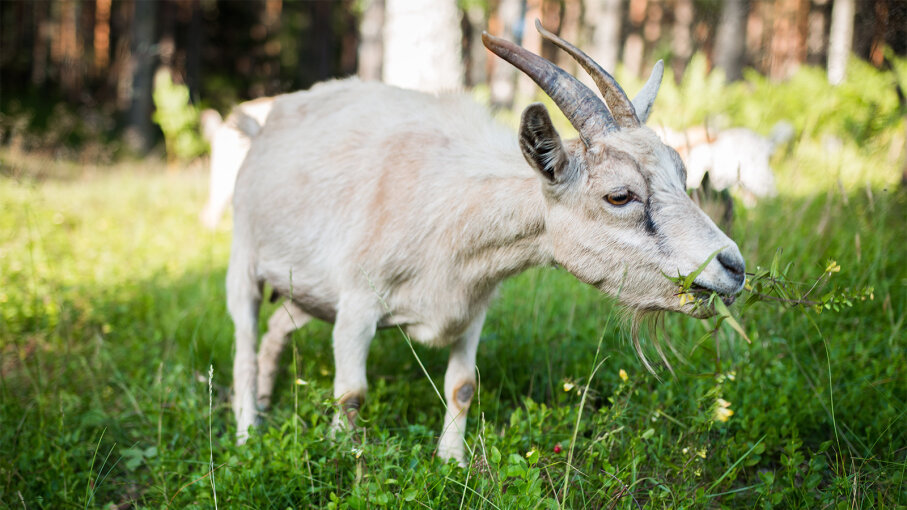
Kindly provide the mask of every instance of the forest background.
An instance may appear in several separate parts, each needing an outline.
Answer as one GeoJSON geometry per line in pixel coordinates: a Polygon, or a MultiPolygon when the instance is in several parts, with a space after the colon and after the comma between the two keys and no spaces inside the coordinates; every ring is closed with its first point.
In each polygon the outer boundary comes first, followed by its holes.
{"type": "Polygon", "coordinates": [[[239,101],[302,89],[329,78],[354,75],[427,90],[488,87],[492,104],[508,107],[523,105],[537,93],[534,84],[507,64],[490,57],[479,41],[482,30],[513,40],[574,72],[577,65],[531,29],[535,19],[587,52],[607,69],[616,69],[619,62],[628,75],[640,77],[657,59],[665,59],[678,81],[695,53],[703,54],[709,68],[722,69],[730,81],[742,79],[744,69],[752,69],[776,81],[788,79],[803,65],[827,67],[832,82],[841,81],[850,54],[867,61],[877,68],[890,68],[886,47],[891,55],[907,55],[907,0],[438,0],[419,2],[405,0],[241,1],[193,0],[13,0],[0,3],[0,144],[28,152],[49,151],[95,162],[111,161],[122,148],[142,156],[163,139],[152,118],[155,71],[166,68],[175,83],[187,86],[192,106],[213,108],[225,114],[239,101]]]}

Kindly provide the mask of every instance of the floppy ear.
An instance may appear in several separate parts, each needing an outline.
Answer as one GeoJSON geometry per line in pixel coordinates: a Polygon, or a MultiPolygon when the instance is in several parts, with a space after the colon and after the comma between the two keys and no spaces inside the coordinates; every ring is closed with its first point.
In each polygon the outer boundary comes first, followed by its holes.
{"type": "Polygon", "coordinates": [[[561,140],[552,123],[546,108],[540,103],[533,103],[524,110],[521,117],[519,140],[521,150],[528,163],[534,168],[550,183],[558,183],[564,180],[569,158],[561,140]]]}
{"type": "Polygon", "coordinates": [[[662,80],[664,69],[663,61],[659,60],[655,65],[648,80],[640,92],[633,98],[632,102],[638,118],[641,123],[645,123],[651,112],[651,109],[655,101],[662,80]]]}

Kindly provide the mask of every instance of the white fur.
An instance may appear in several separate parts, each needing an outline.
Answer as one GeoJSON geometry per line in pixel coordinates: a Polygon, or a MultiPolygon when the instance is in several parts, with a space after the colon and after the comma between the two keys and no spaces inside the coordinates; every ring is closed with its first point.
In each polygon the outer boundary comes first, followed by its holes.
{"type": "Polygon", "coordinates": [[[739,190],[745,205],[753,206],[758,198],[769,197],[777,194],[775,177],[770,165],[771,157],[779,145],[789,139],[792,134],[792,129],[787,123],[780,123],[774,127],[771,137],[766,138],[747,128],[730,128],[711,133],[702,128],[695,128],[682,132],[677,132],[662,127],[658,132],[664,141],[682,154],[686,163],[688,188],[699,188],[705,175],[709,173],[709,182],[716,190],[731,189],[739,190]]]}
{"type": "MultiPolygon", "coordinates": [[[[664,309],[703,314],[678,299],[676,287],[662,275],[688,274],[718,250],[742,269],[743,261],[736,246],[686,197],[677,155],[646,126],[595,137],[587,148],[578,139],[555,145],[571,167],[560,182],[551,182],[522,158],[515,135],[491,120],[487,113],[467,98],[454,95],[435,96],[352,79],[319,84],[311,90],[275,97],[266,123],[254,138],[236,181],[233,244],[227,279],[228,307],[236,328],[233,405],[237,420],[239,442],[243,442],[261,407],[269,402],[278,357],[286,335],[312,317],[333,322],[334,396],[342,406],[334,422],[339,426],[354,416],[367,391],[365,359],[376,328],[400,325],[415,341],[452,349],[443,389],[447,407],[437,454],[466,463],[464,440],[466,413],[476,384],[474,359],[488,303],[502,279],[534,266],[558,263],[583,280],[639,309],[664,309]],[[272,318],[256,363],[257,315],[265,281],[288,301],[272,318]],[[608,204],[603,197],[624,187],[641,199],[621,207],[608,204]],[[654,230],[646,231],[645,210],[649,210],[654,230]]],[[[742,281],[713,259],[696,283],[730,296],[739,291],[742,281]]]]}
{"type": "Polygon", "coordinates": [[[222,121],[219,114],[212,110],[203,111],[201,121],[204,136],[211,146],[209,190],[209,197],[200,215],[203,224],[210,229],[216,228],[232,197],[236,176],[250,146],[250,137],[255,136],[265,122],[272,104],[273,98],[261,98],[238,104],[226,120],[222,121]]]}

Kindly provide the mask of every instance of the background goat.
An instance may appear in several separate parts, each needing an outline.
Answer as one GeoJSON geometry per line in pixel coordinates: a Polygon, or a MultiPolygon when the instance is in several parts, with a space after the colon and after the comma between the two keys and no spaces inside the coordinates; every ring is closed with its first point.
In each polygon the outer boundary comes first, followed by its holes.
{"type": "Polygon", "coordinates": [[[656,130],[666,144],[677,150],[686,164],[687,172],[686,186],[692,189],[699,188],[707,173],[711,187],[716,190],[737,189],[745,205],[752,206],[760,198],[774,196],[777,192],[774,174],[770,165],[770,159],[779,146],[787,142],[793,135],[793,127],[785,122],[780,122],[773,127],[769,136],[765,137],[747,128],[734,128],[710,130],[705,127],[694,127],[680,133],[664,127],[656,130]]]}
{"type": "Polygon", "coordinates": [[[562,142],[542,104],[529,105],[523,113],[517,139],[468,98],[444,95],[438,97],[353,79],[319,84],[310,90],[276,97],[266,122],[254,140],[237,178],[234,200],[234,235],[227,277],[227,302],[236,330],[233,401],[239,443],[244,442],[259,410],[269,405],[278,357],[290,333],[314,317],[333,322],[334,396],[340,404],[334,425],[353,423],[367,392],[366,357],[377,327],[401,326],[413,340],[451,349],[444,385],[446,408],[438,455],[465,463],[464,435],[467,411],[475,390],[475,357],[486,309],[500,281],[529,267],[558,263],[580,279],[638,310],[672,310],[703,316],[711,312],[679,299],[676,285],[663,276],[690,273],[716,253],[695,281],[698,289],[719,292],[729,303],[744,283],[744,262],[737,247],[686,195],[684,169],[679,156],[644,125],[661,82],[662,64],[658,62],[647,84],[632,103],[611,76],[579,50],[537,25],[542,35],[572,55],[593,76],[605,101],[557,66],[509,42],[484,34],[484,45],[531,77],[552,99],[579,133],[579,139],[562,142]],[[271,318],[256,361],[257,318],[265,282],[287,300],[271,318]]]}
{"type": "Polygon", "coordinates": [[[216,228],[232,197],[237,174],[250,147],[250,137],[254,137],[260,130],[266,119],[273,102],[273,98],[265,97],[241,103],[235,107],[225,120],[214,110],[204,110],[201,115],[202,134],[210,144],[210,170],[208,199],[200,215],[203,225],[210,229],[216,228]]]}

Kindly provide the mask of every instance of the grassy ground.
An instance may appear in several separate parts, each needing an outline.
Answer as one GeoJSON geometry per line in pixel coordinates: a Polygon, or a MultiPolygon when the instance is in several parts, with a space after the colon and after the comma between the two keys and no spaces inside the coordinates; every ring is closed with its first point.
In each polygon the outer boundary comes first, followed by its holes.
{"type": "MultiPolygon", "coordinates": [[[[153,165],[86,172],[4,155],[6,175],[0,178],[0,503],[11,508],[131,507],[220,508],[627,508],[654,507],[903,508],[907,503],[907,312],[907,196],[891,184],[898,178],[889,154],[863,152],[846,145],[841,153],[831,153],[817,142],[802,140],[777,158],[782,195],[748,210],[739,207],[732,231],[751,268],[769,263],[780,248],[791,279],[808,282],[834,258],[842,268],[832,281],[845,287],[874,286],[874,297],[839,311],[812,312],[759,303],[741,315],[750,345],[725,326],[714,341],[696,342],[712,323],[668,315],[663,328],[678,353],[669,356],[677,375],[661,372],[660,380],[643,369],[628,340],[628,331],[613,303],[559,269],[535,269],[505,283],[489,313],[478,355],[481,386],[469,416],[468,443],[475,453],[469,470],[441,463],[433,454],[442,416],[441,405],[404,338],[396,331],[380,332],[369,357],[370,395],[363,413],[364,431],[329,441],[332,369],[329,326],[318,323],[297,332],[285,357],[273,407],[259,433],[242,449],[233,445],[234,422],[228,401],[232,358],[232,328],[224,306],[224,276],[229,248],[229,226],[211,234],[200,227],[196,216],[204,197],[205,177],[199,171],[167,172],[153,165]],[[719,408],[734,411],[726,422],[718,419],[719,408]]],[[[415,353],[440,386],[447,353],[415,346],[415,353]]]]}

